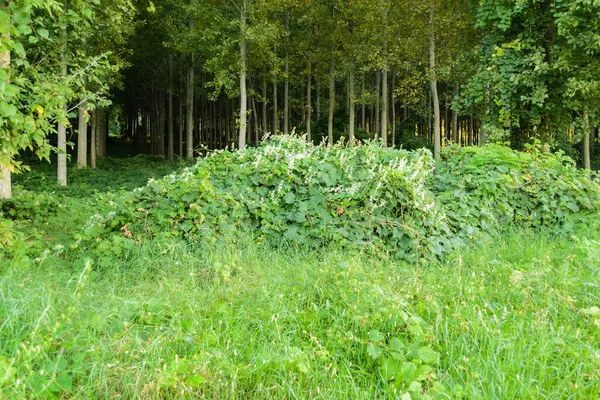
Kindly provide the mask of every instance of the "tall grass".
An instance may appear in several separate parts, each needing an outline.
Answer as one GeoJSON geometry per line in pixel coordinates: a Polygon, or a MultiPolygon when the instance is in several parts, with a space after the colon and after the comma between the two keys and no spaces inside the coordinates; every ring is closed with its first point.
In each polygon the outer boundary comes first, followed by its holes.
{"type": "Polygon", "coordinates": [[[443,383],[445,390],[424,390],[424,397],[484,399],[567,398],[591,399],[600,396],[600,318],[595,307],[600,306],[600,235],[598,218],[575,228],[572,233],[512,231],[494,237],[493,242],[460,251],[441,263],[419,266],[328,248],[318,252],[274,248],[244,243],[194,248],[180,241],[154,241],[101,264],[75,251],[54,255],[23,269],[0,267],[0,391],[3,398],[61,397],[88,398],[369,398],[402,397],[406,388],[391,390],[366,348],[372,330],[385,332],[391,315],[409,314],[422,317],[428,343],[441,355],[429,380],[443,383]]]}

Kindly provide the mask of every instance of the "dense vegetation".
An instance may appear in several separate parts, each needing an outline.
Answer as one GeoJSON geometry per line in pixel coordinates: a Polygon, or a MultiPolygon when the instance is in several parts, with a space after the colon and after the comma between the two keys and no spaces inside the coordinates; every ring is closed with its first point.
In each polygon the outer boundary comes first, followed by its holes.
{"type": "Polygon", "coordinates": [[[430,152],[389,150],[373,143],[353,148],[314,146],[294,137],[280,137],[244,152],[218,152],[171,173],[161,160],[145,157],[104,160],[97,171],[73,171],[73,182],[67,189],[54,183],[43,163],[17,181],[13,200],[2,203],[0,291],[5,302],[1,310],[0,391],[5,397],[193,397],[197,395],[224,397],[342,397],[467,398],[592,397],[598,395],[598,311],[595,262],[598,258],[598,185],[589,173],[576,169],[568,159],[532,148],[527,154],[500,147],[449,148],[435,170],[430,152]],[[372,179],[374,167],[385,180],[372,179]]]}
{"type": "Polygon", "coordinates": [[[12,0],[0,2],[0,399],[334,398],[463,399],[600,399],[600,182],[598,174],[600,99],[600,2],[586,0],[114,0],[12,0]]]}

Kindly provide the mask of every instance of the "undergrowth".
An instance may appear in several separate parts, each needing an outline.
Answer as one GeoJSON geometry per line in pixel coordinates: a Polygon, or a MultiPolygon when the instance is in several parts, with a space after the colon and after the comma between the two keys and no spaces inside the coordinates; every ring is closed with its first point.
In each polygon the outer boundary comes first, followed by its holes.
{"type": "Polygon", "coordinates": [[[389,254],[408,261],[417,261],[424,258],[439,258],[459,247],[486,236],[498,229],[514,224],[538,227],[559,224],[571,215],[597,213],[600,208],[600,186],[588,172],[577,169],[572,161],[560,154],[545,153],[534,147],[524,154],[499,146],[456,148],[446,149],[443,161],[436,166],[428,150],[410,152],[384,148],[375,143],[351,147],[340,145],[329,147],[315,146],[295,137],[276,137],[262,146],[241,152],[220,151],[198,161],[196,165],[149,183],[122,197],[108,214],[94,216],[86,226],[82,239],[96,241],[110,236],[109,232],[142,242],[151,236],[183,237],[193,241],[213,240],[220,235],[233,238],[250,234],[276,245],[285,243],[316,248],[330,244],[371,252],[389,254]]]}
{"type": "Polygon", "coordinates": [[[510,398],[587,399],[600,397],[600,293],[600,224],[597,186],[592,175],[575,169],[569,159],[532,149],[525,154],[494,146],[478,149],[447,149],[441,162],[435,166],[427,152],[407,153],[370,144],[352,149],[315,147],[287,137],[244,153],[219,152],[188,168],[161,178],[151,171],[172,172],[160,160],[142,159],[96,171],[105,181],[97,182],[93,172],[80,172],[76,188],[64,190],[47,183],[15,188],[15,200],[3,203],[0,230],[0,398],[378,398],[435,399],[510,398]],[[130,193],[119,188],[141,187],[130,193]],[[130,169],[132,178],[120,178],[130,169]]]}
{"type": "Polygon", "coordinates": [[[111,258],[111,264],[100,269],[84,253],[54,252],[38,263],[19,268],[4,268],[0,281],[3,306],[0,310],[0,392],[4,398],[112,398],[406,398],[464,399],[479,398],[594,398],[599,395],[600,340],[598,290],[600,250],[598,219],[573,227],[575,234],[546,231],[508,231],[483,246],[450,254],[446,260],[418,267],[382,257],[375,258],[331,246],[322,252],[267,247],[245,242],[197,246],[178,239],[158,238],[111,258]]]}

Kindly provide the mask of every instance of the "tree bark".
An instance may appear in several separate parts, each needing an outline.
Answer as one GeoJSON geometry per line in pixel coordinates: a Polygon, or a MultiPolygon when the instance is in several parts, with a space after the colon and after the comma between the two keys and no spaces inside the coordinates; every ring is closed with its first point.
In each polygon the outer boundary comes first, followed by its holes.
{"type": "Polygon", "coordinates": [[[91,123],[91,134],[90,157],[90,166],[92,169],[96,169],[96,165],[97,133],[97,114],[95,108],[92,112],[91,123]]]}
{"type": "MultiPolygon", "coordinates": [[[[5,164],[0,163],[0,199],[10,199],[12,195],[11,174],[10,167],[7,159],[7,163],[5,164]]],[[[0,53],[0,67],[8,70],[10,67],[11,58],[11,54],[9,50],[0,53]]],[[[10,32],[3,32],[1,36],[10,39],[10,32]]],[[[8,85],[8,81],[5,83],[8,85]]]]}
{"type": "Polygon", "coordinates": [[[238,148],[243,151],[246,147],[247,114],[247,100],[246,77],[246,63],[247,53],[246,42],[244,37],[245,33],[246,19],[245,9],[242,7],[241,16],[241,21],[242,39],[240,45],[240,123],[238,141],[238,148]]]}
{"type": "Polygon", "coordinates": [[[364,99],[365,89],[365,78],[364,73],[363,71],[361,85],[362,85],[361,90],[362,101],[361,102],[361,109],[362,129],[364,131],[366,131],[366,108],[364,99]]]}
{"type": "MultiPolygon", "coordinates": [[[[67,155],[66,132],[66,127],[65,123],[59,122],[57,127],[58,139],[57,147],[58,151],[57,162],[58,166],[57,171],[57,179],[60,186],[67,186],[67,155]]],[[[64,58],[64,52],[61,70],[62,75],[65,76],[67,75],[67,66],[66,61],[64,58]]],[[[63,107],[64,118],[67,119],[67,106],[66,103],[63,107]]]]}
{"type": "Polygon", "coordinates": [[[308,63],[307,86],[307,91],[306,95],[307,99],[306,130],[307,136],[307,140],[311,142],[311,133],[312,101],[312,87],[311,89],[312,81],[312,67],[310,59],[308,63]]]}
{"type": "Polygon", "coordinates": [[[591,169],[590,154],[590,136],[591,130],[589,121],[589,117],[587,109],[584,112],[584,128],[582,144],[582,158],[583,168],[590,170],[591,169]]]}
{"type": "Polygon", "coordinates": [[[328,145],[331,146],[333,145],[333,121],[335,106],[335,80],[334,73],[335,69],[334,58],[334,47],[332,43],[331,50],[331,57],[329,77],[329,104],[328,127],[328,145]]]}
{"type": "Polygon", "coordinates": [[[278,90],[277,79],[278,78],[274,77],[273,82],[273,119],[272,128],[273,134],[277,134],[279,130],[278,109],[278,90]]]}
{"type": "Polygon", "coordinates": [[[173,100],[173,56],[174,55],[170,54],[169,59],[169,81],[168,104],[168,147],[167,154],[168,162],[170,163],[174,162],[174,131],[173,100]]]}
{"type": "MultiPolygon", "coordinates": [[[[454,144],[458,144],[459,142],[458,125],[458,113],[455,108],[455,107],[453,107],[452,112],[452,139],[454,144]]],[[[453,103],[456,107],[456,99],[459,93],[459,86],[458,81],[456,84],[455,82],[454,93],[454,99],[453,103]]]]}
{"type": "Polygon", "coordinates": [[[395,91],[395,70],[392,71],[391,104],[391,114],[392,112],[391,121],[391,144],[392,148],[395,148],[396,136],[396,105],[394,93],[395,91]]]}
{"type": "Polygon", "coordinates": [[[355,106],[354,85],[355,87],[354,80],[354,68],[351,64],[349,74],[349,98],[350,102],[349,113],[349,145],[353,144],[355,140],[355,106]]]}
{"type": "Polygon", "coordinates": [[[380,91],[381,83],[381,75],[380,71],[376,71],[376,100],[374,120],[375,124],[375,138],[381,138],[380,131],[380,120],[381,90],[380,91]]]}
{"type": "Polygon", "coordinates": [[[77,155],[77,168],[82,169],[87,167],[87,115],[88,117],[87,107],[84,102],[79,108],[78,113],[78,132],[77,155]]]}
{"type": "Polygon", "coordinates": [[[434,116],[434,157],[436,161],[440,159],[441,142],[440,122],[440,107],[437,86],[437,82],[435,64],[435,24],[434,26],[435,11],[434,0],[431,0],[430,5],[430,26],[429,39],[430,45],[429,50],[430,72],[430,82],[434,116]]]}
{"type": "MultiPolygon", "coordinates": [[[[191,56],[191,60],[188,71],[187,90],[187,102],[186,138],[186,158],[190,159],[194,159],[193,127],[193,123],[194,89],[194,55],[192,52],[191,56]]],[[[190,32],[194,30],[194,21],[190,19],[189,24],[189,28],[190,32]]]]}
{"type": "Polygon", "coordinates": [[[268,131],[267,107],[267,81],[266,72],[263,77],[262,96],[263,99],[262,104],[262,129],[263,137],[268,131]]]}
{"type": "MultiPolygon", "coordinates": [[[[255,139],[255,143],[257,146],[260,142],[260,134],[258,120],[258,116],[256,103],[255,99],[256,95],[251,97],[252,107],[252,111],[251,115],[252,115],[254,121],[255,139]]],[[[255,86],[254,84],[253,87],[255,86]]]]}
{"type": "Polygon", "coordinates": [[[388,109],[389,105],[388,94],[388,72],[385,68],[382,73],[382,93],[381,124],[381,137],[383,146],[386,147],[388,140],[388,109]]]}

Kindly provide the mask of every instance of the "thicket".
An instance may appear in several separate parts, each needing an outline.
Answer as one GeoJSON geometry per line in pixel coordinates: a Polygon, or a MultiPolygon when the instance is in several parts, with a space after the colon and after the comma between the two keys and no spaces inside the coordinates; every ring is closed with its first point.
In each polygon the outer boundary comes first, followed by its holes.
{"type": "MultiPolygon", "coordinates": [[[[515,224],[537,227],[562,223],[571,216],[596,212],[600,209],[600,185],[588,171],[579,170],[570,159],[560,154],[550,154],[532,145],[527,152],[518,152],[499,146],[446,149],[441,162],[436,165],[429,150],[408,151],[385,148],[374,142],[348,147],[341,144],[331,147],[315,146],[297,137],[279,136],[258,147],[239,152],[215,151],[192,166],[136,189],[116,201],[108,214],[92,216],[81,237],[102,242],[110,231],[119,233],[119,243],[124,237],[141,241],[154,236],[183,237],[193,241],[215,241],[220,236],[234,239],[240,235],[255,234],[258,240],[275,245],[305,245],[312,247],[334,244],[366,251],[385,252],[410,261],[440,256],[467,242],[487,235],[493,230],[515,224]]],[[[114,247],[112,241],[104,241],[107,251],[114,247]]]]}

